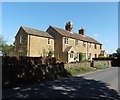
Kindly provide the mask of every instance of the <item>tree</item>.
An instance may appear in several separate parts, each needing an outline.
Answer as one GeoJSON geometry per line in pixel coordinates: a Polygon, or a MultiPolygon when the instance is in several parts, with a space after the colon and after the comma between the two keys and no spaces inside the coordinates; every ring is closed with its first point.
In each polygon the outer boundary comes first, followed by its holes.
{"type": "Polygon", "coordinates": [[[0,52],[4,55],[8,54],[10,49],[14,46],[11,45],[8,45],[4,39],[3,40],[2,36],[0,36],[0,52]]]}
{"type": "Polygon", "coordinates": [[[117,57],[117,53],[113,53],[112,55],[113,57],[117,57]]]}
{"type": "Polygon", "coordinates": [[[120,49],[119,47],[116,51],[118,56],[120,56],[120,49]]]}

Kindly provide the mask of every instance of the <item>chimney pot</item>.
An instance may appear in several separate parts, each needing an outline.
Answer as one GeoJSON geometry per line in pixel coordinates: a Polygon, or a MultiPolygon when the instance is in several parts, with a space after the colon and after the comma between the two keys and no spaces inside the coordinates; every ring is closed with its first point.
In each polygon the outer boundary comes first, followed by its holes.
{"type": "Polygon", "coordinates": [[[73,28],[73,23],[69,21],[70,22],[66,22],[65,29],[66,30],[70,31],[71,33],[73,28]]]}
{"type": "Polygon", "coordinates": [[[86,35],[85,29],[82,28],[82,26],[80,30],[79,28],[79,34],[84,35],[86,35]]]}

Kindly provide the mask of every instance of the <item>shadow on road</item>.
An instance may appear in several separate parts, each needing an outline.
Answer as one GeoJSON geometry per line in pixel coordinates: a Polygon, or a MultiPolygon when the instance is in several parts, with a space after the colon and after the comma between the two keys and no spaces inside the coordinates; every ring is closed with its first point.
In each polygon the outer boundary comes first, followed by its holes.
{"type": "Polygon", "coordinates": [[[51,81],[47,82],[39,83],[32,85],[31,85],[24,87],[17,87],[11,90],[11,89],[4,91],[3,92],[3,100],[4,98],[9,99],[16,100],[16,98],[24,99],[27,98],[34,99],[47,98],[51,99],[60,98],[81,98],[90,99],[95,99],[100,100],[98,99],[107,100],[120,100],[120,97],[116,91],[112,89],[108,88],[108,86],[107,84],[100,81],[98,81],[90,79],[86,79],[82,77],[69,77],[71,78],[66,78],[59,80],[51,81]]]}

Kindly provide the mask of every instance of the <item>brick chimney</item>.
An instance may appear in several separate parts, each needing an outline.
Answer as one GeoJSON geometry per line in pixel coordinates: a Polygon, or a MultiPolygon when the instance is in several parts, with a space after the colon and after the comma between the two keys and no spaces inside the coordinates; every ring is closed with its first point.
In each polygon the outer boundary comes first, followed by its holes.
{"type": "Polygon", "coordinates": [[[66,30],[70,31],[71,33],[73,28],[73,23],[71,22],[66,22],[65,29],[66,30]]]}
{"type": "Polygon", "coordinates": [[[80,30],[79,28],[79,34],[80,34],[85,36],[86,34],[85,29],[81,28],[80,30]]]}

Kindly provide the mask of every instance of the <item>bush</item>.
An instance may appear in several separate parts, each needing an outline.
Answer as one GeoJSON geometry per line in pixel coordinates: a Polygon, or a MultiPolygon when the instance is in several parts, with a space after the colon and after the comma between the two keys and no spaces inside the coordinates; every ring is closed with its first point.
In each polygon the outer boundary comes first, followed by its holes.
{"type": "Polygon", "coordinates": [[[112,58],[101,56],[97,58],[93,58],[93,60],[112,60],[112,58]]]}
{"type": "Polygon", "coordinates": [[[83,59],[83,53],[80,52],[79,55],[79,61],[82,61],[83,59]]]}

